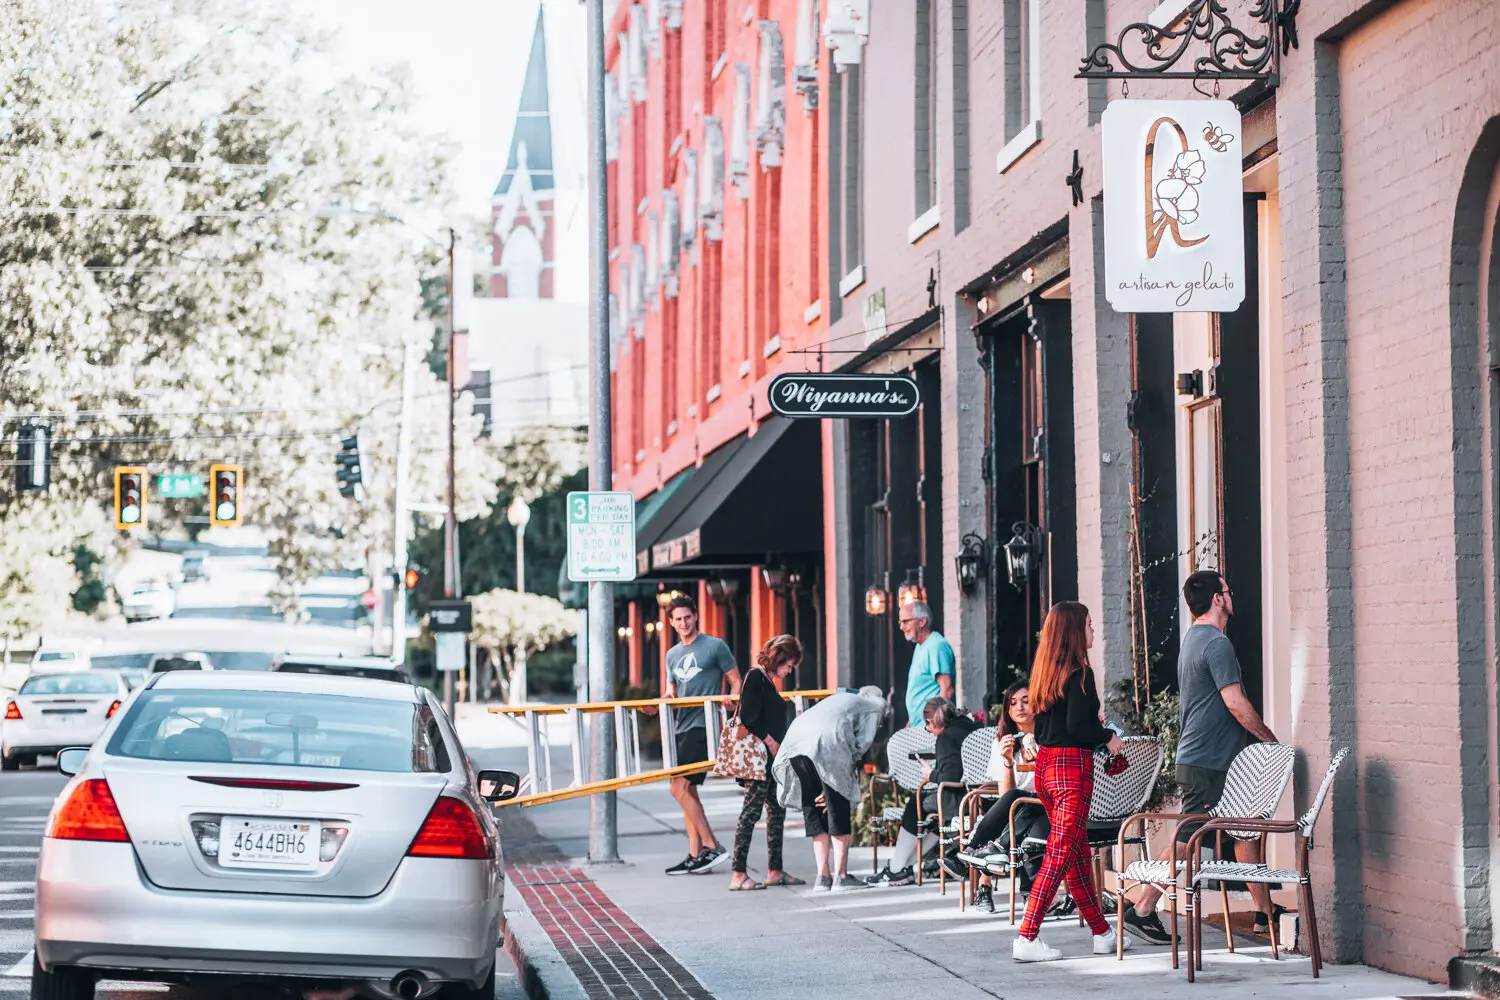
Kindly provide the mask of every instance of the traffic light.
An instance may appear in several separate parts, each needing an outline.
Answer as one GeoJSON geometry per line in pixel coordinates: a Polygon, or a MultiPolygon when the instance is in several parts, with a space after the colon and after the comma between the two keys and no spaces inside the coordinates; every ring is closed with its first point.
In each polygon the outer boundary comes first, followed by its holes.
{"type": "Polygon", "coordinates": [[[241,465],[215,464],[210,467],[210,479],[212,504],[210,512],[211,525],[218,527],[238,525],[241,521],[240,490],[242,475],[241,465]]]}
{"type": "Polygon", "coordinates": [[[17,492],[45,492],[50,484],[51,445],[52,441],[51,428],[40,424],[29,424],[19,427],[17,446],[17,492]]]}
{"type": "Polygon", "coordinates": [[[418,586],[421,577],[419,571],[414,568],[408,568],[404,575],[404,585],[406,590],[413,590],[418,586]]]}
{"type": "Polygon", "coordinates": [[[358,499],[362,493],[362,475],[358,436],[352,435],[341,440],[340,449],[336,456],[337,474],[340,495],[346,498],[358,499]]]}
{"type": "Polygon", "coordinates": [[[121,529],[129,529],[143,527],[147,521],[146,496],[146,469],[142,467],[116,467],[114,474],[116,526],[121,529]]]}

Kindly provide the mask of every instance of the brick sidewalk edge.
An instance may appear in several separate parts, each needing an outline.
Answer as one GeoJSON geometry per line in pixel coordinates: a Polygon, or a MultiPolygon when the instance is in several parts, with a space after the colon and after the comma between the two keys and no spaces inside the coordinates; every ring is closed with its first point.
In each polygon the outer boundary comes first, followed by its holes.
{"type": "Polygon", "coordinates": [[[531,913],[520,893],[507,891],[507,907],[502,920],[503,949],[515,965],[525,996],[530,1000],[586,1000],[587,994],[546,933],[531,913]],[[511,909],[513,897],[519,908],[511,909]]]}

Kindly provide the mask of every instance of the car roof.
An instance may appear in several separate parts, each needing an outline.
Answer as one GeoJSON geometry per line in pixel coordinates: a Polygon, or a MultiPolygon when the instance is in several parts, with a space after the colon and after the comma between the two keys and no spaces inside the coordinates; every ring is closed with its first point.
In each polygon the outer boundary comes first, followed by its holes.
{"type": "Polygon", "coordinates": [[[209,689],[342,695],[396,701],[413,702],[418,699],[417,689],[409,685],[395,685],[383,680],[352,677],[309,674],[251,671],[177,671],[154,675],[149,690],[202,690],[209,689]]]}
{"type": "Polygon", "coordinates": [[[167,652],[159,652],[152,654],[155,660],[171,658],[196,657],[208,658],[208,654],[200,651],[186,650],[185,651],[167,652]]]}
{"type": "Polygon", "coordinates": [[[275,658],[273,662],[276,667],[285,664],[301,664],[313,666],[344,667],[352,669],[361,668],[376,668],[392,670],[401,670],[400,666],[392,660],[383,657],[369,656],[345,656],[322,654],[301,655],[285,654],[275,658]]]}

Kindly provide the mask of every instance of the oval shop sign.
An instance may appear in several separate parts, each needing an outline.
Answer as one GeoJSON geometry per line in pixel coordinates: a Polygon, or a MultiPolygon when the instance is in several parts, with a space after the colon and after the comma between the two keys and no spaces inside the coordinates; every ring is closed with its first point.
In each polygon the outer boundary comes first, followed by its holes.
{"type": "Polygon", "coordinates": [[[774,377],[768,389],[769,402],[776,413],[791,418],[831,419],[840,418],[890,418],[907,416],[915,411],[920,401],[918,386],[913,379],[904,376],[851,373],[789,373],[774,377]]]}

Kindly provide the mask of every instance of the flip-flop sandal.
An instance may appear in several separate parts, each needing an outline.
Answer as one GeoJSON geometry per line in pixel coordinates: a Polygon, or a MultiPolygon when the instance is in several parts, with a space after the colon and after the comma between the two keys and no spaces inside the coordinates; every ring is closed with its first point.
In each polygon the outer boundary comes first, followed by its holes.
{"type": "Polygon", "coordinates": [[[734,892],[764,890],[766,885],[747,878],[747,879],[736,883],[732,882],[728,887],[728,891],[734,892]]]}
{"type": "Polygon", "coordinates": [[[789,887],[807,885],[806,881],[790,874],[782,874],[781,876],[769,878],[765,881],[764,885],[768,886],[789,887]]]}

